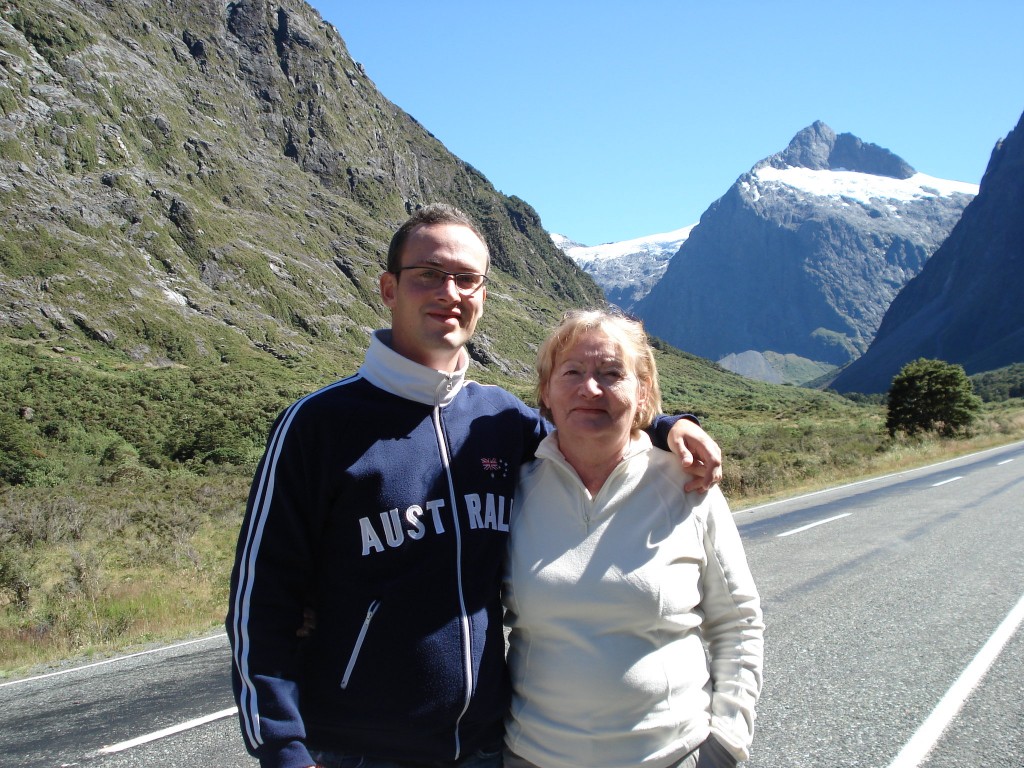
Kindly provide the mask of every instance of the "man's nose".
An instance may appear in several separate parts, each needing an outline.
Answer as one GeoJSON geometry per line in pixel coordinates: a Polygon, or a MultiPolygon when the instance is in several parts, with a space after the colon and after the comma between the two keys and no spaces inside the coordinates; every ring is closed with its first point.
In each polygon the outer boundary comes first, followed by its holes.
{"type": "Polygon", "coordinates": [[[447,298],[451,299],[453,301],[459,301],[462,297],[457,286],[455,276],[453,275],[446,274],[442,283],[439,287],[439,290],[445,294],[447,298]]]}

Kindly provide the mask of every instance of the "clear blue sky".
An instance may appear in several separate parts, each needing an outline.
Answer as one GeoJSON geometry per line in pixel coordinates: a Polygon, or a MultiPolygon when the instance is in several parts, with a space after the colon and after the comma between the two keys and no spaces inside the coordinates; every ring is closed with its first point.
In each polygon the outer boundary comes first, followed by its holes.
{"type": "Polygon", "coordinates": [[[669,231],[697,222],[702,212],[760,159],[782,150],[797,132],[817,120],[894,151],[923,174],[978,184],[995,143],[1013,128],[1024,109],[1024,3],[1020,0],[868,0],[846,3],[823,0],[635,0],[517,0],[314,0],[313,5],[337,30],[382,94],[418,120],[456,155],[475,167],[503,192],[524,199],[538,211],[545,227],[589,246],[669,231]]]}

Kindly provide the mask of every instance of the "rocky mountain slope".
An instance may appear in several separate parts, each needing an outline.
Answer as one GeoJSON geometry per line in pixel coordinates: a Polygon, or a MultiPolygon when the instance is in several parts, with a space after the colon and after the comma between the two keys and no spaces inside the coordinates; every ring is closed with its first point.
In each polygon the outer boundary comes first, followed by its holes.
{"type": "Polygon", "coordinates": [[[868,351],[839,375],[831,385],[839,391],[880,392],[887,391],[893,377],[904,364],[920,357],[935,358],[963,365],[969,375],[1024,361],[1024,162],[1024,114],[1014,129],[995,148],[975,199],[969,205],[954,230],[921,271],[892,302],[868,351]]]}
{"type": "Polygon", "coordinates": [[[694,224],[674,231],[619,242],[593,246],[588,246],[573,242],[563,235],[553,234],[552,239],[557,246],[596,281],[603,291],[608,301],[628,311],[647,294],[663,275],[670,261],[688,237],[694,224]]]}
{"type": "Polygon", "coordinates": [[[920,174],[892,152],[817,122],[799,133],[784,151],[757,164],[706,211],[656,286],[633,308],[653,332],[684,350],[716,360],[750,351],[792,355],[820,364],[839,366],[859,356],[869,345],[890,302],[944,240],[976,192],[977,185],[945,181],[920,174]]]}
{"type": "Polygon", "coordinates": [[[323,370],[325,376],[354,368],[371,330],[388,324],[376,288],[390,234],[415,206],[438,200],[454,203],[478,218],[489,239],[494,269],[487,311],[471,353],[482,371],[496,377],[529,377],[531,348],[563,305],[595,302],[600,294],[594,283],[553,246],[535,211],[522,200],[501,195],[479,172],[454,156],[417,121],[383,97],[348,51],[339,33],[304,2],[181,0],[20,0],[0,3],[0,334],[52,353],[107,355],[113,361],[152,366],[252,361],[256,358],[323,370]]]}

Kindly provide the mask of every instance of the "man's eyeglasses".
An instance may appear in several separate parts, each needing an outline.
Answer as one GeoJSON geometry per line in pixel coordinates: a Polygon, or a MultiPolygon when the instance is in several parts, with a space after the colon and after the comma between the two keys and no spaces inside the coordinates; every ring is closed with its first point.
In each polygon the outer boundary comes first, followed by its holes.
{"type": "Polygon", "coordinates": [[[468,297],[476,293],[486,282],[487,276],[483,274],[467,272],[463,273],[451,273],[433,267],[417,266],[400,267],[395,274],[408,271],[415,286],[424,290],[434,290],[443,286],[448,278],[452,279],[460,295],[468,297]]]}

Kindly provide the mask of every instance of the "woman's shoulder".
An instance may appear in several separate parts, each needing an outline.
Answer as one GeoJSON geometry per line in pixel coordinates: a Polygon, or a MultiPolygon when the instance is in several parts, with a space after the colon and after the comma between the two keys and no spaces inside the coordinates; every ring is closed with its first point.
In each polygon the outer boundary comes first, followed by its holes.
{"type": "Polygon", "coordinates": [[[666,493],[674,495],[688,508],[693,510],[698,516],[706,518],[712,510],[723,506],[729,509],[720,486],[716,485],[708,491],[686,491],[685,486],[694,476],[685,471],[677,455],[668,451],[652,449],[649,454],[648,472],[658,479],[666,493]]]}

